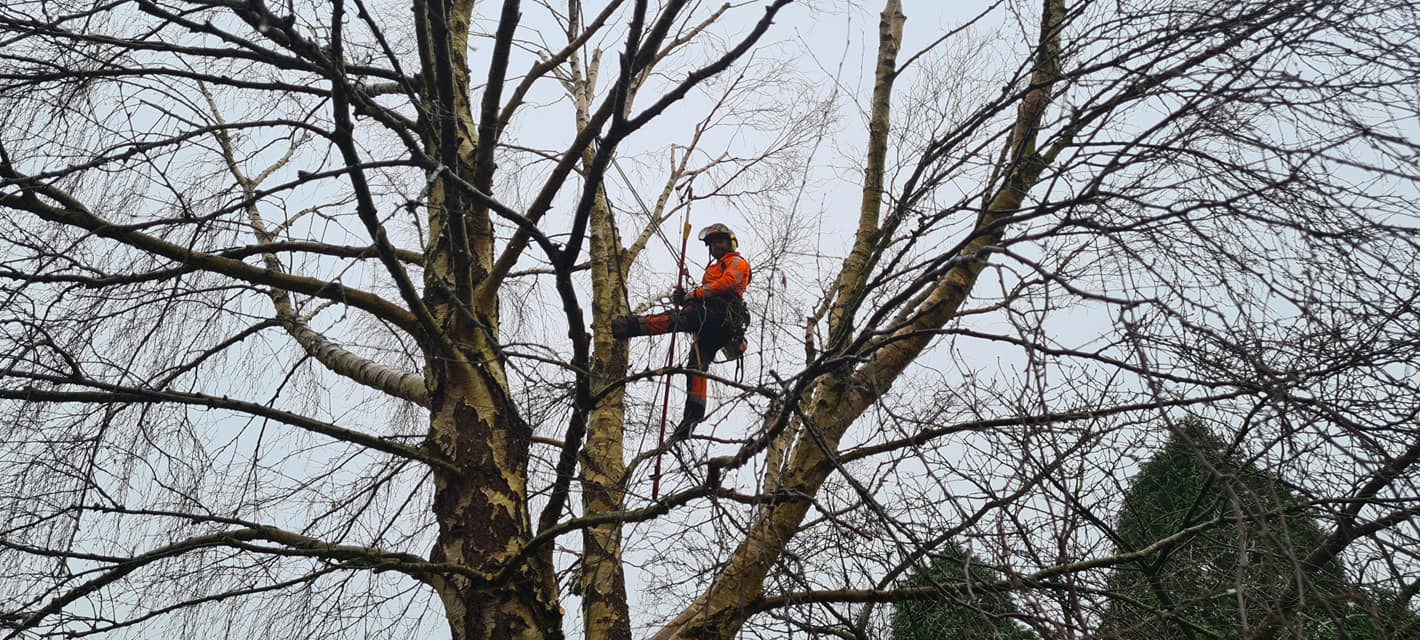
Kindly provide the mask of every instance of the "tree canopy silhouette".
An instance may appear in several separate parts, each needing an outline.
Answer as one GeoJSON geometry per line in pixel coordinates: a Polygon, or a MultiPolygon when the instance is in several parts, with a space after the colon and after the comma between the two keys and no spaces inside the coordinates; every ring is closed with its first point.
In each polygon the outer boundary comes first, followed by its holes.
{"type": "MultiPolygon", "coordinates": [[[[1251,634],[1264,639],[1318,615],[1312,604],[1343,564],[1407,608],[1420,581],[1413,553],[1420,502],[1420,268],[1415,89],[1420,80],[1412,0],[1003,0],[978,6],[936,2],[554,0],[10,0],[0,4],[0,532],[0,637],[381,637],[663,639],[888,635],[892,604],[941,595],[900,581],[950,539],[988,558],[1040,637],[1087,635],[1110,604],[1109,577],[1147,560],[1110,544],[1115,506],[1158,421],[1183,410],[1232,420],[1231,439],[1295,493],[1222,482],[1240,495],[1200,513],[1228,514],[1237,538],[1195,548],[1200,566],[1237,556],[1251,634]],[[664,343],[616,339],[611,319],[657,306],[676,281],[676,232],[685,221],[731,225],[756,276],[746,296],[755,321],[742,377],[712,367],[708,420],[674,450],[654,495],[655,401],[664,343]],[[1316,524],[1249,529],[1251,520],[1284,523],[1293,504],[1316,524]]],[[[1188,620],[1139,593],[1148,620],[1188,620]]]]}

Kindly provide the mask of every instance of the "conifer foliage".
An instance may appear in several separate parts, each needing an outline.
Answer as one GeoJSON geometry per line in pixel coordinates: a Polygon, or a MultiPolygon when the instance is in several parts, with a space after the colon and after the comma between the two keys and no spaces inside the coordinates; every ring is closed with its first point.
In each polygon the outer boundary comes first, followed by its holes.
{"type": "Polygon", "coordinates": [[[1108,582],[1113,597],[1103,617],[1102,630],[1107,637],[1167,639],[1205,637],[1247,638],[1249,629],[1277,615],[1281,604],[1295,597],[1304,603],[1286,625],[1285,635],[1318,640],[1337,638],[1401,638],[1403,628],[1415,632],[1415,616],[1406,609],[1393,610],[1388,599],[1350,583],[1339,558],[1314,566],[1302,560],[1327,538],[1307,500],[1280,478],[1262,468],[1196,418],[1180,421],[1162,448],[1142,466],[1125,495],[1116,529],[1118,552],[1140,554],[1139,560],[1116,568],[1108,582]]]}
{"type": "Polygon", "coordinates": [[[969,640],[1034,640],[1039,637],[1019,624],[1021,613],[1007,590],[1003,590],[1001,573],[979,563],[978,558],[957,544],[949,542],[945,549],[925,567],[914,573],[902,583],[905,588],[932,588],[940,594],[930,599],[905,601],[895,605],[891,619],[892,640],[934,640],[947,637],[969,640]]]}

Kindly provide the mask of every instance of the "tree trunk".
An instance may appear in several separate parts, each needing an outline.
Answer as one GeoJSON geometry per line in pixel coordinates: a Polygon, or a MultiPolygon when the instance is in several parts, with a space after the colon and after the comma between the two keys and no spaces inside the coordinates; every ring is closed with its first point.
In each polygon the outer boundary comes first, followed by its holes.
{"type": "MultiPolygon", "coordinates": [[[[624,509],[625,467],[623,440],[625,432],[625,386],[618,384],[627,374],[629,351],[627,341],[612,339],[609,328],[610,319],[631,312],[627,303],[626,271],[621,241],[604,189],[599,187],[589,218],[592,294],[593,348],[590,366],[592,394],[600,394],[611,384],[617,384],[589,412],[585,445],[580,453],[583,514],[589,516],[624,509]]],[[[622,525],[612,522],[582,530],[583,554],[579,588],[581,592],[585,635],[588,640],[631,640],[631,630],[621,546],[622,525]]],[[[594,95],[595,71],[583,77],[580,57],[573,54],[571,64],[573,77],[570,86],[576,106],[575,116],[578,130],[590,126],[590,107],[594,95]]],[[[589,148],[582,157],[584,167],[590,167],[595,153],[589,148]]],[[[571,2],[569,7],[580,13],[580,2],[571,2]]],[[[569,23],[577,25],[581,18],[575,16],[569,23]]]]}
{"type": "Polygon", "coordinates": [[[433,510],[439,533],[430,559],[469,567],[484,579],[445,575],[431,580],[442,601],[454,640],[560,639],[562,617],[550,552],[519,558],[533,534],[526,485],[532,431],[519,414],[510,394],[499,345],[499,316],[497,296],[475,301],[475,285],[490,274],[493,258],[493,232],[488,210],[450,178],[487,189],[493,177],[493,165],[479,166],[478,143],[495,144],[496,140],[479,140],[471,103],[467,56],[472,0],[416,0],[429,152],[448,173],[436,177],[429,196],[423,301],[437,336],[422,336],[431,402],[429,446],[462,471],[457,475],[436,470],[433,510]],[[518,568],[508,576],[500,574],[510,563],[518,568]]]}
{"type": "MultiPolygon", "coordinates": [[[[599,195],[592,211],[591,234],[593,297],[593,316],[596,326],[592,367],[592,389],[595,394],[623,378],[627,369],[628,347],[624,340],[613,340],[607,327],[611,318],[629,312],[626,305],[625,274],[620,261],[621,245],[604,196],[599,195]]],[[[631,632],[621,548],[622,527],[618,522],[588,528],[583,531],[583,570],[580,576],[585,635],[588,640],[630,640],[631,632]]],[[[623,509],[625,472],[623,444],[625,415],[624,386],[616,386],[594,407],[590,414],[585,446],[580,455],[583,513],[588,516],[623,509]]]]}
{"type": "MultiPolygon", "coordinates": [[[[430,377],[435,381],[431,445],[465,471],[459,476],[435,472],[434,511],[440,531],[430,559],[467,566],[491,578],[517,555],[531,537],[525,481],[531,431],[514,410],[494,366],[449,364],[430,377]]],[[[455,576],[434,580],[455,640],[560,638],[562,613],[558,605],[556,584],[550,567],[535,557],[521,563],[506,585],[473,583],[467,578],[455,576]]]]}

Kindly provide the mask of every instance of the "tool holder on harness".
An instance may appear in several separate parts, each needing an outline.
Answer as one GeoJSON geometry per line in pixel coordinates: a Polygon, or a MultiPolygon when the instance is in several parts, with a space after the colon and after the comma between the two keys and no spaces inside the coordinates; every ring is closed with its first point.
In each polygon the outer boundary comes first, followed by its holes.
{"type": "Polygon", "coordinates": [[[731,336],[729,341],[722,350],[724,362],[739,361],[748,350],[746,335],[747,330],[751,322],[751,317],[747,306],[743,299],[737,296],[727,304],[726,316],[731,336]]]}

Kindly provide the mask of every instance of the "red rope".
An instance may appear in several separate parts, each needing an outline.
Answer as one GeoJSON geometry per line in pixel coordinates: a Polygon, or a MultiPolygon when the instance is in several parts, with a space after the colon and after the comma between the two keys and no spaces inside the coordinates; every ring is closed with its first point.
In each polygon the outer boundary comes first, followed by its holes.
{"type": "MultiPolygon", "coordinates": [[[[686,275],[685,262],[688,240],[691,230],[691,225],[689,221],[689,203],[685,213],[677,274],[677,289],[681,288],[684,279],[686,275]]],[[[664,448],[669,399],[672,383],[671,375],[665,378],[658,444],[658,450],[664,448]]],[[[652,500],[658,499],[661,475],[663,451],[658,451],[653,475],[652,500]]],[[[666,369],[672,368],[673,363],[677,333],[672,325],[670,345],[667,356],[666,369]]],[[[690,189],[688,185],[685,193],[688,200],[691,196],[690,189]]]]}

